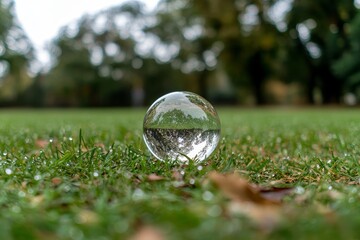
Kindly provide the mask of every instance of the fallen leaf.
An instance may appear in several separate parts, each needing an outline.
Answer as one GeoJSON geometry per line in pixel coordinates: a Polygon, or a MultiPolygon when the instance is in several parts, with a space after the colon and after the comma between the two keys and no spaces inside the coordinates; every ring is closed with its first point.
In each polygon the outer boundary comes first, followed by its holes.
{"type": "Polygon", "coordinates": [[[151,174],[147,176],[147,180],[150,181],[160,181],[164,179],[164,177],[154,174],[151,174]]]}
{"type": "Polygon", "coordinates": [[[89,149],[87,147],[83,146],[81,147],[81,151],[85,153],[89,151],[89,149]]]}
{"type": "Polygon", "coordinates": [[[152,226],[145,226],[147,225],[140,227],[138,231],[131,237],[130,236],[129,240],[164,240],[165,238],[164,233],[157,228],[156,228],[152,226]]]}
{"type": "Polygon", "coordinates": [[[173,170],[172,174],[172,178],[176,181],[183,181],[183,175],[181,174],[182,173],[176,170],[173,170]]]}
{"type": "Polygon", "coordinates": [[[35,143],[36,147],[39,148],[45,148],[49,143],[49,141],[47,140],[41,139],[37,139],[35,143]]]}
{"type": "Polygon", "coordinates": [[[228,206],[228,210],[230,214],[241,214],[246,216],[250,218],[257,225],[259,229],[265,232],[269,232],[278,226],[282,219],[282,214],[280,206],[272,205],[274,206],[268,205],[262,205],[254,204],[250,202],[241,202],[231,201],[228,206]]]}
{"type": "Polygon", "coordinates": [[[95,143],[94,146],[97,147],[101,148],[103,152],[106,152],[106,148],[104,143],[95,143]]]}
{"type": "Polygon", "coordinates": [[[349,185],[360,185],[360,181],[358,180],[354,181],[348,182],[349,185]]]}
{"type": "Polygon", "coordinates": [[[282,188],[276,187],[273,187],[269,188],[261,188],[260,187],[259,192],[262,197],[272,201],[279,202],[281,202],[284,198],[292,193],[293,193],[294,189],[293,187],[286,187],[282,188]]]}
{"type": "Polygon", "coordinates": [[[60,184],[61,184],[62,181],[61,178],[57,177],[55,177],[51,179],[51,182],[56,186],[60,184]]]}
{"type": "Polygon", "coordinates": [[[227,207],[230,214],[242,214],[253,220],[261,230],[270,231],[276,227],[280,222],[282,220],[283,208],[281,201],[282,198],[291,192],[289,188],[281,190],[275,188],[266,190],[256,185],[251,184],[246,180],[235,174],[229,174],[225,175],[215,172],[211,172],[209,175],[209,179],[214,182],[217,187],[222,191],[225,196],[231,200],[227,207]]]}
{"type": "Polygon", "coordinates": [[[253,186],[246,180],[242,178],[235,174],[231,174],[225,175],[215,172],[210,172],[209,177],[219,188],[229,198],[236,201],[245,202],[250,202],[255,204],[266,205],[279,205],[278,201],[274,201],[270,199],[264,198],[260,193],[259,189],[253,186]]]}

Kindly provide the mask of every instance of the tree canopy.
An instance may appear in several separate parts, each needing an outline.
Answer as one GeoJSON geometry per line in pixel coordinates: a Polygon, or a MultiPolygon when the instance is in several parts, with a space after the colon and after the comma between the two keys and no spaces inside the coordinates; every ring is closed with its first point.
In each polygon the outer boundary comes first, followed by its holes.
{"type": "Polygon", "coordinates": [[[33,50],[32,45],[20,25],[15,15],[14,8],[14,1],[8,1],[0,0],[0,100],[7,102],[17,100],[19,93],[28,87],[31,82],[31,80],[27,73],[30,60],[33,59],[33,50]]]}

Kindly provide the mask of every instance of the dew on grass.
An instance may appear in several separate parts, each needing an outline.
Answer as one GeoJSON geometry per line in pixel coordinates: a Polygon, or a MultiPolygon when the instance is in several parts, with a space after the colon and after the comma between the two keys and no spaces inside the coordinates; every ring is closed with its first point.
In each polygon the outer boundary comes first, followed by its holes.
{"type": "Polygon", "coordinates": [[[6,167],[5,172],[7,175],[11,175],[12,174],[12,170],[8,168],[7,169],[6,167]]]}
{"type": "Polygon", "coordinates": [[[200,164],[197,168],[198,171],[201,171],[203,168],[200,164]]]}
{"type": "Polygon", "coordinates": [[[298,194],[302,194],[306,191],[305,190],[303,187],[299,186],[298,185],[295,189],[295,193],[298,194]]]}
{"type": "Polygon", "coordinates": [[[39,181],[41,179],[41,175],[38,175],[38,174],[34,176],[34,180],[39,181]]]}
{"type": "Polygon", "coordinates": [[[137,188],[138,189],[135,189],[132,195],[132,199],[136,201],[136,200],[140,200],[144,198],[145,194],[141,189],[137,188]]]}
{"type": "Polygon", "coordinates": [[[99,173],[98,172],[94,172],[93,175],[94,177],[98,177],[99,175],[99,173]]]}
{"type": "Polygon", "coordinates": [[[18,194],[19,197],[22,198],[26,196],[26,193],[22,191],[19,191],[18,194]]]}
{"type": "Polygon", "coordinates": [[[15,213],[19,213],[21,210],[19,206],[14,206],[11,208],[11,212],[12,211],[15,213]]]}
{"type": "Polygon", "coordinates": [[[285,156],[283,159],[283,160],[288,161],[290,160],[290,157],[289,156],[285,156]]]}
{"type": "Polygon", "coordinates": [[[220,137],[220,120],[214,108],[210,103],[200,96],[190,92],[173,92],[161,97],[152,104],[148,110],[144,118],[143,129],[143,137],[146,144],[151,153],[159,160],[165,160],[186,162],[190,159],[200,162],[208,158],[215,149],[218,144],[220,137]]]}
{"type": "Polygon", "coordinates": [[[212,206],[208,209],[207,214],[212,217],[216,217],[221,216],[219,215],[223,212],[222,211],[221,207],[217,205],[214,205],[212,206]]]}
{"type": "Polygon", "coordinates": [[[213,199],[214,195],[209,191],[205,191],[202,195],[203,200],[205,201],[209,201],[213,199]]]}

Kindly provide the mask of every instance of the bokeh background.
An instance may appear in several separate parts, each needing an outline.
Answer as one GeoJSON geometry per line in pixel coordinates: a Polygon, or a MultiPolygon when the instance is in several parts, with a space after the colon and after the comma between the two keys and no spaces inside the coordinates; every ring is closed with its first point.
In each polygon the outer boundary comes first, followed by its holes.
{"type": "Polygon", "coordinates": [[[247,106],[272,105],[306,106],[310,105],[359,106],[360,98],[360,1],[352,0],[160,0],[155,9],[148,9],[143,2],[129,1],[92,14],[81,16],[74,22],[62,27],[55,38],[48,45],[47,50],[51,57],[48,63],[39,64],[34,46],[24,30],[15,10],[15,2],[11,0],[0,0],[0,106],[21,107],[97,107],[146,106],[165,93],[178,90],[192,91],[203,96],[215,104],[247,106]]]}

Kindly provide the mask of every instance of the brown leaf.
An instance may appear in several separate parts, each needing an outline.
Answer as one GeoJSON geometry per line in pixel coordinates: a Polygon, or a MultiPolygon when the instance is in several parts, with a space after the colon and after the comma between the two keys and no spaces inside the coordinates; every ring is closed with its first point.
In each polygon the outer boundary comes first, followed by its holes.
{"type": "Polygon", "coordinates": [[[99,147],[103,149],[105,149],[105,144],[100,142],[99,143],[95,143],[94,146],[99,147]]]}
{"type": "Polygon", "coordinates": [[[87,147],[83,146],[81,147],[81,151],[85,153],[89,151],[89,149],[87,147]]]}
{"type": "MultiPolygon", "coordinates": [[[[231,200],[228,206],[229,213],[234,214],[242,214],[247,216],[255,222],[260,229],[267,232],[270,231],[276,227],[282,219],[282,203],[277,199],[281,196],[272,195],[264,197],[260,187],[249,183],[248,181],[235,174],[224,175],[216,172],[212,172],[208,176],[224,194],[227,197],[231,200]]],[[[284,194],[282,193],[278,195],[284,194]]]]}
{"type": "Polygon", "coordinates": [[[61,184],[62,180],[62,179],[58,177],[55,177],[51,179],[51,182],[56,186],[60,184],[61,184]]]}
{"type": "Polygon", "coordinates": [[[264,198],[260,193],[259,189],[249,184],[248,181],[242,178],[235,174],[230,174],[226,175],[220,174],[216,172],[210,172],[209,177],[223,192],[227,197],[233,200],[243,202],[250,202],[255,204],[266,205],[275,205],[280,204],[277,202],[270,199],[264,198]]]}
{"type": "Polygon", "coordinates": [[[164,233],[158,229],[152,226],[143,226],[139,228],[139,230],[128,240],[164,240],[165,238],[164,233]]]}
{"type": "Polygon", "coordinates": [[[249,202],[239,202],[233,201],[229,203],[228,210],[230,214],[242,214],[250,218],[259,228],[261,230],[265,232],[269,232],[277,226],[281,222],[282,218],[282,214],[280,206],[276,205],[262,205],[256,204],[249,202]]]}
{"type": "Polygon", "coordinates": [[[183,175],[177,170],[173,170],[172,174],[172,178],[176,181],[183,181],[183,175]]]}
{"type": "Polygon", "coordinates": [[[271,188],[260,188],[259,191],[260,195],[264,198],[275,202],[280,202],[287,196],[293,192],[294,188],[290,187],[279,188],[277,187],[273,187],[271,188]]]}
{"type": "Polygon", "coordinates": [[[97,147],[101,148],[104,153],[106,149],[105,146],[105,144],[100,142],[101,143],[95,143],[94,146],[97,147]]]}
{"type": "Polygon", "coordinates": [[[357,180],[355,181],[348,182],[349,185],[360,185],[360,181],[357,180]]]}
{"type": "Polygon", "coordinates": [[[147,180],[150,181],[160,181],[164,179],[164,177],[154,174],[151,174],[147,176],[147,180]]]}
{"type": "Polygon", "coordinates": [[[49,143],[49,141],[47,140],[41,139],[37,139],[35,143],[35,146],[38,148],[45,148],[49,143]]]}

